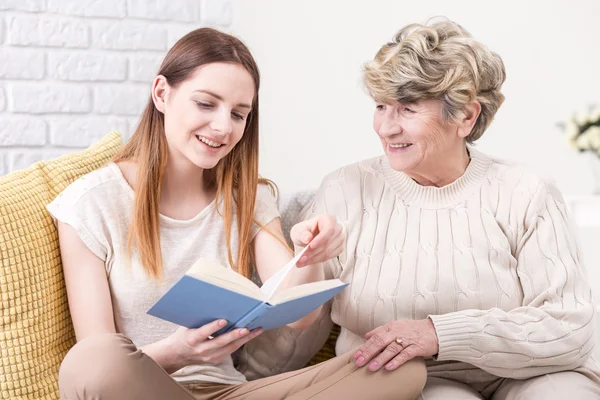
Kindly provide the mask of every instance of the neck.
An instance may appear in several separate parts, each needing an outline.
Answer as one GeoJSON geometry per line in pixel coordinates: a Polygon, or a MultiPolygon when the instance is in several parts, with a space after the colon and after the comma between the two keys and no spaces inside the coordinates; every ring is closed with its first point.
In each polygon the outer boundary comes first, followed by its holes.
{"type": "Polygon", "coordinates": [[[178,161],[173,157],[169,157],[163,178],[161,193],[161,202],[163,205],[189,203],[191,202],[196,203],[198,202],[203,203],[210,202],[214,196],[208,181],[207,171],[200,168],[189,162],[178,161]]]}
{"type": "Polygon", "coordinates": [[[465,173],[470,161],[470,157],[466,146],[462,145],[454,151],[448,152],[442,157],[436,157],[429,161],[426,167],[421,171],[419,170],[405,173],[420,185],[425,186],[443,187],[452,183],[461,177],[465,173]]]}

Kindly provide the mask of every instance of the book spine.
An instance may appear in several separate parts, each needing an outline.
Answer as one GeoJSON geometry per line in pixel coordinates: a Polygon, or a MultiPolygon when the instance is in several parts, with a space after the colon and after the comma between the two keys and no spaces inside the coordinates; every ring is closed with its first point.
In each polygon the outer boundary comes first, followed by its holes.
{"type": "Polygon", "coordinates": [[[265,302],[263,302],[250,311],[245,315],[237,321],[231,329],[245,328],[249,326],[256,320],[262,316],[267,310],[270,306],[265,302]]]}
{"type": "Polygon", "coordinates": [[[216,332],[212,337],[216,337],[223,334],[231,331],[235,329],[247,327],[249,323],[245,323],[245,321],[251,322],[255,320],[259,317],[265,312],[267,308],[267,304],[264,302],[257,305],[237,321],[228,321],[227,326],[216,332]]]}

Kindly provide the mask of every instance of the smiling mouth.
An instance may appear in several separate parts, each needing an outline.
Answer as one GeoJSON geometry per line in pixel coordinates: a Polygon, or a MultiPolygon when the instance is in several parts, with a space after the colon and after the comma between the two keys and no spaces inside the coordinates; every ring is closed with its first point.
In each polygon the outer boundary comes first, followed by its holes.
{"type": "Polygon", "coordinates": [[[413,145],[411,144],[413,143],[400,143],[398,144],[389,144],[390,147],[395,149],[400,148],[407,148],[413,145]]]}
{"type": "Polygon", "coordinates": [[[199,135],[196,135],[196,137],[199,141],[212,148],[219,148],[223,146],[224,146],[224,144],[218,143],[211,141],[211,140],[199,135]]]}

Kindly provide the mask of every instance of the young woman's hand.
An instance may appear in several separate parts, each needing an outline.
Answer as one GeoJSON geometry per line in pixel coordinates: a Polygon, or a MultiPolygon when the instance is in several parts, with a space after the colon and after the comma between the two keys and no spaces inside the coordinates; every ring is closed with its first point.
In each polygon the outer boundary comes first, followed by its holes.
{"type": "Polygon", "coordinates": [[[208,338],[226,325],[226,320],[217,320],[196,329],[190,329],[182,327],[178,328],[173,334],[159,342],[143,347],[142,350],[149,355],[166,370],[170,373],[189,365],[208,364],[219,364],[227,357],[250,340],[262,334],[262,329],[257,329],[251,332],[246,329],[236,329],[212,339],[208,338]]]}
{"type": "Polygon", "coordinates": [[[308,245],[309,247],[304,254],[298,261],[297,266],[302,267],[307,265],[316,264],[328,260],[341,254],[344,248],[345,240],[345,231],[342,224],[336,221],[335,216],[329,215],[320,215],[318,216],[301,222],[293,226],[290,233],[290,236],[294,244],[296,252],[301,250],[308,245]]]}

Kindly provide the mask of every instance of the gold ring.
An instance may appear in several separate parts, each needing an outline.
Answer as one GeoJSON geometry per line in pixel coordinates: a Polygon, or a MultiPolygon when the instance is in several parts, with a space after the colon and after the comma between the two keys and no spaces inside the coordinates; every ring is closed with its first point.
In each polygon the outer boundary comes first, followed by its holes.
{"type": "Polygon", "coordinates": [[[404,340],[399,337],[398,336],[395,340],[395,341],[398,345],[402,345],[403,341],[404,340]]]}

